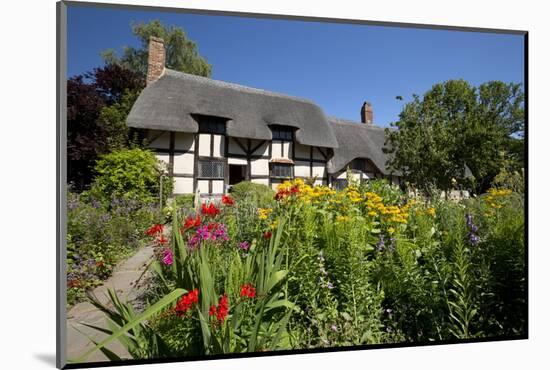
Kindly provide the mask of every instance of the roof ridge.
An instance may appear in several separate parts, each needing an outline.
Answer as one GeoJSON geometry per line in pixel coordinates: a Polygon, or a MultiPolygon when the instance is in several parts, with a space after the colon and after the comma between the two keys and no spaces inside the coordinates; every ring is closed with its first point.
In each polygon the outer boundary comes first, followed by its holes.
{"type": "Polygon", "coordinates": [[[268,90],[241,85],[236,83],[213,79],[208,77],[200,76],[187,73],[166,68],[165,70],[167,74],[175,77],[179,77],[190,78],[194,79],[222,87],[226,87],[236,89],[240,91],[245,92],[256,93],[268,96],[279,97],[289,99],[296,101],[305,103],[312,104],[320,108],[315,102],[309,99],[294,96],[268,90]]]}
{"type": "Polygon", "coordinates": [[[332,116],[327,116],[327,120],[332,123],[341,124],[343,125],[356,126],[368,129],[384,130],[388,127],[384,127],[373,124],[367,124],[360,122],[347,119],[340,118],[332,116]]]}

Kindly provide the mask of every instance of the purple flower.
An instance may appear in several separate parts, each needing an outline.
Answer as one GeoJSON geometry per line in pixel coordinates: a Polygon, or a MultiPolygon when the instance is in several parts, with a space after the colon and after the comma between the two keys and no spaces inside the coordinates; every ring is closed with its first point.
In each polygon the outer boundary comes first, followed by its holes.
{"type": "Polygon", "coordinates": [[[337,332],[338,330],[336,325],[334,324],[331,325],[331,329],[333,332],[337,332]]]}
{"type": "Polygon", "coordinates": [[[249,250],[250,246],[249,242],[248,241],[244,241],[239,244],[239,248],[246,251],[249,250]]]}
{"type": "Polygon", "coordinates": [[[470,244],[473,246],[477,246],[480,240],[479,236],[477,235],[478,229],[478,227],[474,224],[473,220],[473,216],[471,214],[467,214],[466,217],[466,223],[469,230],[468,236],[470,244]]]}
{"type": "Polygon", "coordinates": [[[173,254],[171,250],[169,249],[165,249],[163,252],[162,261],[165,265],[169,266],[173,264],[173,254]]]}
{"type": "Polygon", "coordinates": [[[199,235],[197,234],[195,234],[189,239],[187,244],[188,244],[189,249],[193,250],[197,248],[199,244],[201,239],[199,235]]]}
{"type": "Polygon", "coordinates": [[[327,283],[327,288],[329,289],[333,289],[334,287],[332,283],[330,282],[327,283]]]}
{"type": "Polygon", "coordinates": [[[382,235],[380,235],[377,244],[376,242],[376,247],[379,252],[380,252],[384,250],[385,246],[384,236],[382,235]]]}
{"type": "Polygon", "coordinates": [[[211,234],[209,230],[208,229],[207,225],[205,225],[196,230],[196,234],[199,238],[203,240],[207,240],[210,238],[211,234]]]}

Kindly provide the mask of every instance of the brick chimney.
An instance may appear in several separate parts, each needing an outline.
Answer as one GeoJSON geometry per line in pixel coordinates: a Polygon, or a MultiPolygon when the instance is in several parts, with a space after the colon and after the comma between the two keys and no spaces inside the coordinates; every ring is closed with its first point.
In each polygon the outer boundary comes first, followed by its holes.
{"type": "Polygon", "coordinates": [[[370,102],[364,102],[361,108],[361,122],[367,124],[373,124],[373,111],[372,106],[370,102]]]}
{"type": "Polygon", "coordinates": [[[149,39],[148,66],[146,83],[148,85],[156,80],[161,77],[164,72],[165,66],[165,47],[163,39],[152,36],[149,39]]]}

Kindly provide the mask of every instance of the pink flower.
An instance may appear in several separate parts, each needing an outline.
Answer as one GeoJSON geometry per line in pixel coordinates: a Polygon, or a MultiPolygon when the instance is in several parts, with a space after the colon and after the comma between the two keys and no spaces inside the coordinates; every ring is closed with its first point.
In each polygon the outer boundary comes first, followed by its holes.
{"type": "Polygon", "coordinates": [[[171,250],[169,249],[165,249],[163,252],[162,261],[165,265],[169,266],[173,264],[173,254],[171,250]]]}

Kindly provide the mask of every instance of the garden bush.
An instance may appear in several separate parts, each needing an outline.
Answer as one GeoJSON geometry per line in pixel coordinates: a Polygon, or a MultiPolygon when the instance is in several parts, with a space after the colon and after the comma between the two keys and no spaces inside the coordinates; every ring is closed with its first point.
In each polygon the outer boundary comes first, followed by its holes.
{"type": "Polygon", "coordinates": [[[275,192],[269,187],[265,185],[261,184],[254,183],[249,181],[244,181],[239,183],[232,186],[231,191],[231,195],[238,201],[245,199],[252,200],[260,207],[267,207],[272,203],[275,192]]]}
{"type": "Polygon", "coordinates": [[[164,204],[172,192],[173,186],[173,182],[172,178],[165,176],[165,169],[163,163],[158,160],[151,151],[138,148],[120,150],[112,152],[103,156],[98,160],[94,169],[96,174],[90,190],[90,193],[93,198],[106,202],[110,202],[112,198],[125,198],[137,200],[143,203],[158,201],[160,193],[160,182],[162,178],[163,204],[164,204]]]}
{"type": "MultiPolygon", "coordinates": [[[[203,203],[199,210],[173,214],[171,238],[164,237],[160,224],[151,228],[158,258],[151,266],[156,276],[161,297],[143,312],[141,318],[127,317],[117,322],[117,327],[136,328],[147,334],[135,358],[201,355],[389,343],[423,343],[478,338],[524,336],[526,332],[526,303],[523,196],[508,189],[491,189],[487,195],[457,203],[436,198],[432,200],[412,197],[384,181],[350,185],[339,192],[322,185],[313,187],[300,180],[281,184],[275,196],[260,203],[256,195],[246,196],[250,184],[241,185],[233,198],[224,195],[219,203],[203,203]]],[[[80,359],[103,347],[116,338],[109,337],[80,359]]],[[[136,335],[129,328],[123,344],[136,335]]],[[[109,314],[108,307],[99,306],[109,314]]]]}

